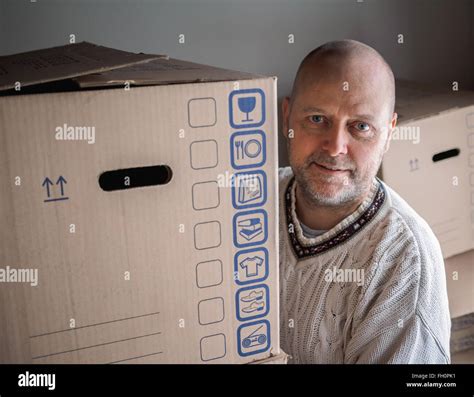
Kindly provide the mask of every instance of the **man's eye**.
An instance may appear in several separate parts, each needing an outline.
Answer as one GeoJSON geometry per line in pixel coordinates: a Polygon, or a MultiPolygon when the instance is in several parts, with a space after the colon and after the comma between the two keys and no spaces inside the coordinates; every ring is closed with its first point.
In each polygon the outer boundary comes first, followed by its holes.
{"type": "Polygon", "coordinates": [[[355,125],[358,130],[364,132],[368,132],[370,129],[370,125],[367,123],[363,122],[359,122],[355,125]]]}
{"type": "Polygon", "coordinates": [[[322,123],[324,121],[324,117],[320,115],[312,115],[310,118],[310,120],[314,123],[322,123]]]}

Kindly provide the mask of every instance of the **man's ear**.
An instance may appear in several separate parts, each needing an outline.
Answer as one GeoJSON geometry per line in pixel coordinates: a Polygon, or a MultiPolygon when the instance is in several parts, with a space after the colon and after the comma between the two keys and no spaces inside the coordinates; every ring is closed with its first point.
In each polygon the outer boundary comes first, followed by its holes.
{"type": "Polygon", "coordinates": [[[390,122],[390,126],[388,130],[387,139],[385,143],[384,152],[385,153],[387,152],[390,146],[390,143],[393,131],[396,127],[397,123],[398,115],[395,111],[392,116],[392,118],[390,122]]]}
{"type": "Polygon", "coordinates": [[[287,139],[288,135],[288,129],[289,121],[288,123],[289,117],[290,103],[290,98],[285,96],[282,102],[282,122],[283,134],[287,139]]]}

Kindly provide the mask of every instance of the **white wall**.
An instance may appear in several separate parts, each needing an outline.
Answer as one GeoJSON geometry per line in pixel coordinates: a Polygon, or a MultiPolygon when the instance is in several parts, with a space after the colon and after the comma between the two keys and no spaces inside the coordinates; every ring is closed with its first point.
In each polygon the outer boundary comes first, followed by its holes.
{"type": "Polygon", "coordinates": [[[75,34],[78,42],[84,40],[132,51],[166,53],[173,57],[235,69],[279,76],[279,98],[289,93],[296,69],[303,56],[312,49],[326,41],[344,38],[352,38],[365,42],[380,51],[392,66],[397,77],[449,84],[452,80],[460,81],[460,87],[474,89],[474,0],[365,0],[359,4],[356,0],[214,0],[119,1],[37,0],[35,4],[27,0],[0,0],[0,55],[47,47],[67,43],[71,33],[75,34]],[[186,44],[178,44],[178,36],[181,32],[186,35],[186,44]],[[404,34],[405,43],[401,45],[396,42],[398,33],[404,34]],[[288,44],[288,34],[295,34],[295,44],[288,44]]]}

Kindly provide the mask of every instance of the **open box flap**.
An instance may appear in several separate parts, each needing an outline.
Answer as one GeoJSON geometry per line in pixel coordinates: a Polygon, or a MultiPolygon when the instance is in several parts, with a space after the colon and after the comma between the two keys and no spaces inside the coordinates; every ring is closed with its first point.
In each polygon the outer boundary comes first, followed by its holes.
{"type": "Polygon", "coordinates": [[[165,58],[165,55],[137,54],[101,46],[86,42],[72,44],[0,57],[0,91],[13,89],[18,81],[22,87],[72,78],[79,76],[102,72],[123,67],[142,63],[159,58],[165,58]]]}
{"type": "Polygon", "coordinates": [[[404,80],[396,80],[396,111],[398,114],[398,123],[411,122],[415,120],[453,111],[457,109],[466,107],[474,104],[474,92],[465,90],[453,91],[450,86],[441,86],[404,80]]]}
{"type": "Polygon", "coordinates": [[[234,71],[196,63],[169,58],[163,59],[156,59],[146,63],[137,64],[123,68],[108,71],[98,74],[91,74],[77,77],[73,80],[78,83],[81,88],[99,87],[106,86],[122,86],[127,82],[131,85],[159,85],[180,83],[208,82],[250,79],[263,76],[249,73],[234,71]]]}

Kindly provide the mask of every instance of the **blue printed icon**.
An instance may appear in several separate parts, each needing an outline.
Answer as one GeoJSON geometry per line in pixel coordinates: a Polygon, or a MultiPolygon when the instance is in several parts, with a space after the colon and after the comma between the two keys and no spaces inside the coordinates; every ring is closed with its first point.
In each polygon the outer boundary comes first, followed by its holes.
{"type": "Polygon", "coordinates": [[[238,349],[239,356],[248,356],[263,352],[269,349],[271,344],[270,335],[270,324],[267,319],[254,322],[246,323],[240,326],[237,331],[238,349]]]}
{"type": "Polygon", "coordinates": [[[268,236],[267,215],[265,211],[261,209],[257,210],[247,211],[236,213],[233,218],[233,235],[234,245],[240,248],[262,244],[266,241],[268,236]]]}
{"type": "Polygon", "coordinates": [[[265,120],[265,97],[264,93],[261,89],[255,88],[257,89],[247,89],[232,91],[229,97],[229,111],[230,123],[233,128],[245,128],[258,127],[264,124],[265,120]]]}
{"type": "Polygon", "coordinates": [[[268,250],[263,247],[258,248],[243,250],[237,252],[234,257],[234,270],[236,277],[236,283],[240,285],[245,285],[247,284],[265,280],[268,276],[268,250]]]}
{"type": "Polygon", "coordinates": [[[238,97],[238,106],[241,111],[245,113],[246,113],[246,117],[242,122],[254,121],[255,120],[249,118],[249,113],[253,111],[255,108],[256,103],[256,99],[255,96],[241,96],[243,97],[238,97]]]}
{"type": "Polygon", "coordinates": [[[238,290],[236,294],[236,311],[238,320],[243,321],[254,319],[266,316],[269,311],[269,290],[267,285],[263,284],[253,286],[245,287],[238,290]]]}
{"type": "Polygon", "coordinates": [[[60,201],[70,199],[65,194],[65,189],[64,185],[68,183],[65,178],[60,174],[55,184],[49,177],[45,177],[44,182],[43,180],[42,186],[45,190],[46,197],[43,202],[49,202],[60,201]],[[56,184],[56,188],[54,188],[55,186],[56,184]]]}
{"type": "Polygon", "coordinates": [[[256,207],[265,204],[267,197],[267,187],[266,176],[263,171],[253,171],[255,172],[242,173],[238,173],[233,176],[232,191],[232,201],[234,208],[240,209],[256,207]]]}
{"type": "Polygon", "coordinates": [[[254,168],[264,165],[266,158],[266,143],[265,134],[259,130],[252,130],[233,133],[230,140],[231,148],[231,163],[233,168],[238,169],[254,168]]]}

